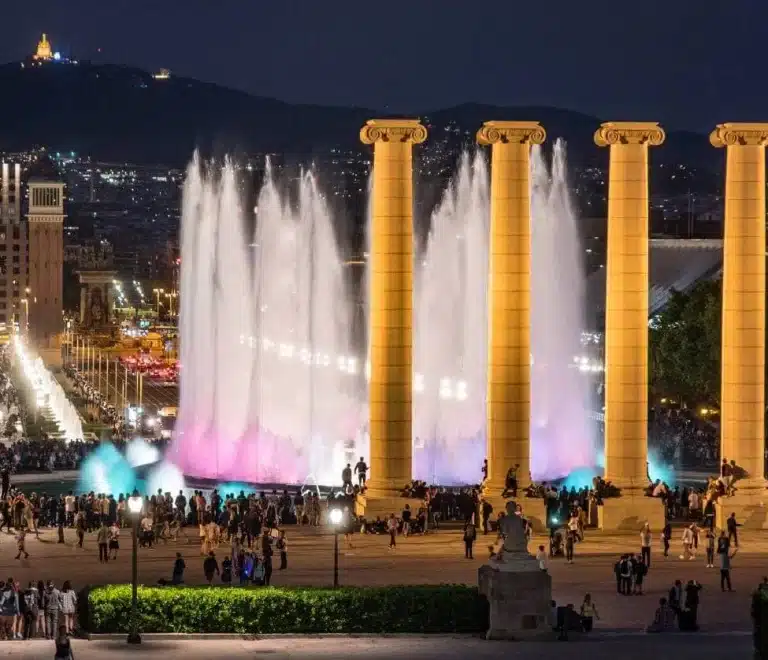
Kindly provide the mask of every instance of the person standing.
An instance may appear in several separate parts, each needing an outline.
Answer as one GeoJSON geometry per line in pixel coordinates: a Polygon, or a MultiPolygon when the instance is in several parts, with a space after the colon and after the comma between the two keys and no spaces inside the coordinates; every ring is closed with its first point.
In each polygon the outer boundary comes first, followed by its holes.
{"type": "Polygon", "coordinates": [[[181,553],[177,552],[176,557],[173,568],[172,577],[172,584],[176,585],[183,584],[184,580],[184,573],[186,566],[181,553]]]}
{"type": "Polygon", "coordinates": [[[706,568],[714,568],[715,541],[715,536],[713,530],[708,528],[706,534],[706,568]]]}
{"type": "Polygon", "coordinates": [[[6,582],[0,589],[0,634],[2,639],[14,639],[14,623],[16,618],[20,613],[20,607],[18,594],[14,588],[14,581],[12,577],[9,577],[6,582]]]}
{"type": "Polygon", "coordinates": [[[569,530],[566,535],[565,543],[566,559],[567,563],[571,564],[573,563],[574,555],[575,537],[576,533],[569,530]]]}
{"type": "Polygon", "coordinates": [[[391,513],[389,518],[387,522],[387,529],[389,533],[390,538],[389,547],[391,550],[396,548],[397,522],[394,513],[391,513]]]}
{"type": "Polygon", "coordinates": [[[119,548],[119,541],[120,529],[115,519],[109,529],[109,555],[113,560],[117,560],[117,556],[119,548]]]}
{"type": "Polygon", "coordinates": [[[734,549],[734,553],[730,553],[728,545],[724,544],[722,551],[718,550],[720,563],[720,581],[721,591],[725,593],[727,585],[727,591],[732,592],[732,586],[730,574],[731,568],[731,561],[738,549],[734,549]]]}
{"type": "Polygon", "coordinates": [[[34,582],[30,581],[27,590],[23,593],[24,608],[24,612],[23,639],[30,639],[33,635],[39,612],[39,595],[34,582]]]}
{"type": "Polygon", "coordinates": [[[367,478],[367,473],[368,467],[364,460],[365,459],[361,456],[358,462],[355,466],[354,471],[357,474],[359,486],[361,488],[365,487],[366,482],[367,478]]]}
{"type": "Polygon", "coordinates": [[[49,580],[46,587],[43,597],[46,627],[46,639],[53,639],[58,629],[59,615],[61,603],[60,592],[54,586],[53,582],[49,580]]]}
{"type": "Polygon", "coordinates": [[[342,471],[342,490],[345,490],[347,486],[352,486],[352,469],[350,464],[348,463],[342,471]]]}
{"type": "Polygon", "coordinates": [[[741,525],[736,521],[735,513],[732,512],[727,520],[728,540],[733,542],[735,548],[738,549],[739,545],[737,528],[741,525]]]}
{"type": "Polygon", "coordinates": [[[287,542],[284,530],[280,530],[278,536],[276,543],[276,546],[280,554],[280,563],[279,570],[287,570],[287,542]]]}
{"type": "Polygon", "coordinates": [[[671,525],[667,521],[663,529],[661,537],[663,549],[663,556],[668,558],[672,532],[671,531],[671,525]]]}
{"type": "Polygon", "coordinates": [[[597,610],[592,600],[590,593],[586,593],[580,609],[580,614],[582,618],[582,624],[584,632],[589,633],[593,628],[594,619],[599,619],[600,618],[597,610]]]}
{"type": "Polygon", "coordinates": [[[547,563],[546,565],[547,556],[544,545],[539,545],[537,553],[535,557],[536,561],[538,562],[540,571],[545,572],[547,571],[547,563]]]}
{"type": "Polygon", "coordinates": [[[72,589],[69,581],[65,581],[60,594],[60,612],[63,618],[62,624],[65,628],[68,634],[72,633],[74,629],[74,622],[77,605],[77,593],[72,589]]]}
{"type": "Polygon", "coordinates": [[[271,581],[271,577],[273,569],[272,559],[273,553],[272,545],[268,530],[264,530],[264,533],[262,537],[262,548],[264,577],[263,578],[265,586],[269,586],[271,581]]]}
{"type": "Polygon", "coordinates": [[[682,535],[682,541],[683,551],[679,559],[687,560],[691,560],[695,558],[695,555],[692,550],[693,546],[693,532],[690,525],[684,528],[682,535]]]}
{"type": "Polygon", "coordinates": [[[651,562],[651,548],[652,536],[649,523],[647,521],[640,532],[641,546],[641,558],[646,567],[650,568],[651,562]]]}
{"type": "Polygon", "coordinates": [[[232,561],[229,556],[225,556],[225,557],[222,563],[221,579],[223,584],[227,586],[231,586],[232,580],[232,561]]]}
{"type": "Polygon", "coordinates": [[[464,529],[463,537],[465,548],[465,559],[473,559],[473,545],[476,539],[476,529],[473,523],[466,523],[464,529]]]}
{"type": "Polygon", "coordinates": [[[100,563],[108,562],[109,556],[108,546],[109,540],[109,529],[107,526],[106,520],[102,520],[101,525],[97,532],[97,541],[99,552],[99,559],[100,563]]]}
{"type": "Polygon", "coordinates": [[[219,574],[220,572],[219,566],[213,551],[210,551],[205,559],[203,563],[203,569],[206,580],[211,587],[214,578],[214,574],[219,574]]]}

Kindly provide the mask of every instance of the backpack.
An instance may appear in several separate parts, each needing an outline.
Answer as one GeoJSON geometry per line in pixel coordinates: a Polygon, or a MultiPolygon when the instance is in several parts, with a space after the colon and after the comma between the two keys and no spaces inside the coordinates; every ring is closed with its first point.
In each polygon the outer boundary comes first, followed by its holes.
{"type": "Polygon", "coordinates": [[[32,591],[27,591],[24,596],[24,600],[26,607],[27,611],[37,618],[39,612],[38,601],[36,594],[32,591]]]}

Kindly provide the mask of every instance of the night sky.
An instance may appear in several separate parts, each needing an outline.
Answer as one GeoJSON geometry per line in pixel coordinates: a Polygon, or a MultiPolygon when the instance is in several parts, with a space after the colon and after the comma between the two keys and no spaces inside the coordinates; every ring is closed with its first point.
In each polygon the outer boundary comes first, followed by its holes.
{"type": "Polygon", "coordinates": [[[503,105],[549,105],[583,111],[605,119],[661,120],[667,128],[706,130],[719,121],[768,120],[768,93],[765,44],[768,33],[768,3],[764,0],[581,0],[500,1],[442,0],[391,0],[382,3],[359,0],[36,0],[4,6],[0,30],[0,61],[14,61],[32,52],[41,32],[47,31],[55,49],[94,61],[133,65],[147,69],[170,68],[172,72],[292,102],[361,106],[400,112],[426,111],[470,101],[503,105]]]}

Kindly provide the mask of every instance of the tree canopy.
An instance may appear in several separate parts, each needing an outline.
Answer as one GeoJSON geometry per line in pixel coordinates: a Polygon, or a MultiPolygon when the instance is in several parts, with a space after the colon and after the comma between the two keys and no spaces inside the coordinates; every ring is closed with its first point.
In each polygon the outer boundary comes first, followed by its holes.
{"type": "Polygon", "coordinates": [[[650,381],[653,395],[674,398],[691,406],[701,404],[719,406],[720,399],[721,359],[721,280],[706,280],[698,283],[687,292],[672,291],[670,300],[660,313],[651,320],[649,341],[650,353],[650,381]]]}

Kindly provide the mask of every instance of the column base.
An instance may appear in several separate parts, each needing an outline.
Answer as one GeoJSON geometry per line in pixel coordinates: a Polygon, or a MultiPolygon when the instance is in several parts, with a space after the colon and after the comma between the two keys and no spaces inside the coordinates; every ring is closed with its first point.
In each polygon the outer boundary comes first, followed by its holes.
{"type": "Polygon", "coordinates": [[[620,497],[603,499],[603,505],[598,507],[598,528],[605,531],[640,531],[646,522],[650,525],[652,532],[659,535],[666,523],[665,508],[661,499],[645,496],[642,491],[623,489],[620,497]]]}
{"type": "Polygon", "coordinates": [[[768,529],[768,483],[764,478],[738,480],[734,485],[736,492],[733,496],[719,498],[715,506],[716,516],[716,526],[720,529],[726,529],[726,520],[732,513],[736,513],[736,519],[740,526],[747,529],[768,529]]]}
{"type": "Polygon", "coordinates": [[[372,521],[379,517],[386,520],[393,512],[397,518],[400,518],[405,505],[408,504],[412,512],[412,517],[414,520],[419,509],[424,506],[423,500],[404,497],[396,494],[376,493],[371,494],[367,493],[364,495],[358,495],[355,504],[355,511],[356,515],[365,517],[368,522],[372,521]]]}

